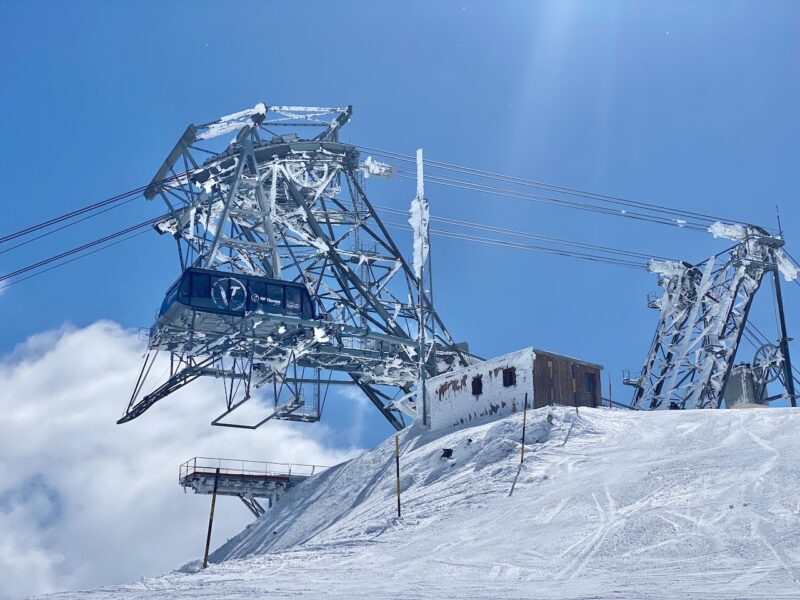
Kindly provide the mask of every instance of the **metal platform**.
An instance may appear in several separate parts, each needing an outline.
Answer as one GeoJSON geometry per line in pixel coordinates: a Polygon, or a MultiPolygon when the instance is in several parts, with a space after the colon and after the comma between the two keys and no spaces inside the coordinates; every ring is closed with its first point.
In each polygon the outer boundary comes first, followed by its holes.
{"type": "Polygon", "coordinates": [[[186,489],[191,489],[198,494],[214,494],[216,478],[216,495],[237,496],[257,518],[266,511],[257,499],[267,499],[269,509],[283,493],[311,476],[329,468],[316,465],[264,462],[244,460],[201,457],[194,457],[179,466],[179,484],[186,489]]]}

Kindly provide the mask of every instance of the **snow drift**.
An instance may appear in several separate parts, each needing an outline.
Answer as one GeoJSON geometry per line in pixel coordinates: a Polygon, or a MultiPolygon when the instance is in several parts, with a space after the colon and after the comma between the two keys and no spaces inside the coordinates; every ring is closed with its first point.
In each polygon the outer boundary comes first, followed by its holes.
{"type": "MultiPolygon", "coordinates": [[[[200,573],[175,572],[163,577],[92,592],[91,598],[251,598],[255,597],[430,598],[797,598],[800,594],[800,498],[795,494],[800,477],[800,412],[793,410],[631,412],[557,407],[529,411],[525,465],[519,466],[520,413],[475,427],[432,433],[413,428],[401,433],[403,517],[395,517],[393,439],[289,491],[270,512],[213,553],[214,566],[200,573]],[[453,448],[453,460],[441,459],[442,448],[453,448]]],[[[60,596],[79,599],[79,592],[60,596]]]]}

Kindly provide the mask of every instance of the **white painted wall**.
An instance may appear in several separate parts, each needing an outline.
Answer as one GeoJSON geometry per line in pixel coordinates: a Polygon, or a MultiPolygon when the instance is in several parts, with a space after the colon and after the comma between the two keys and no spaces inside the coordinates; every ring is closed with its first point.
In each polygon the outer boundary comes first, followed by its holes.
{"type": "Polygon", "coordinates": [[[433,430],[465,424],[472,424],[510,414],[522,410],[527,392],[529,406],[533,406],[533,373],[535,354],[531,347],[431,378],[427,382],[428,405],[430,428],[433,430]],[[516,384],[509,387],[503,387],[503,368],[514,367],[516,371],[516,384]],[[482,375],[483,391],[479,396],[472,396],[472,380],[477,375],[482,375]]]}

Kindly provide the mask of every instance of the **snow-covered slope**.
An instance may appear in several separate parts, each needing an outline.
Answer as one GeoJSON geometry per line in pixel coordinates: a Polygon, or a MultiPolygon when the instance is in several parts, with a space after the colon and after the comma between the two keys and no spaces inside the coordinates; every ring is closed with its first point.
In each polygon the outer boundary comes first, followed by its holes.
{"type": "MultiPolygon", "coordinates": [[[[393,440],[294,489],[256,523],[213,553],[214,566],[200,573],[177,572],[158,578],[89,593],[90,598],[252,598],[256,597],[431,598],[800,598],[800,411],[790,410],[636,412],[555,408],[529,412],[525,465],[519,467],[520,414],[479,426],[431,434],[414,429],[401,433],[403,518],[396,518],[393,440]],[[444,447],[455,449],[452,462],[439,458],[444,447]]],[[[82,598],[80,592],[59,597],[82,598]]]]}

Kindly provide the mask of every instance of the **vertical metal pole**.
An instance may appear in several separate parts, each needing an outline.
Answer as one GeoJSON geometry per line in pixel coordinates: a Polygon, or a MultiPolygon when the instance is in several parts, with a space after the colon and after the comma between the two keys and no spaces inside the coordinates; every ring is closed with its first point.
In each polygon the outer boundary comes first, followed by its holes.
{"type": "Polygon", "coordinates": [[[613,402],[612,397],[612,382],[610,374],[609,374],[608,378],[609,392],[609,404],[608,406],[611,410],[613,402]]]}
{"type": "Polygon", "coordinates": [[[786,391],[790,397],[791,407],[797,407],[795,392],[794,381],[789,349],[789,343],[783,304],[782,294],[778,271],[773,271],[773,277],[776,303],[779,321],[781,339],[780,340],[780,347],[783,358],[784,378],[786,391]]]}
{"type": "MultiPolygon", "coordinates": [[[[428,425],[428,412],[426,388],[425,333],[425,324],[424,301],[425,297],[424,282],[424,261],[421,263],[418,281],[419,323],[419,358],[420,384],[422,415],[422,421],[423,425],[428,425]]],[[[424,185],[423,152],[421,148],[416,150],[417,184],[417,197],[420,202],[424,202],[424,185]]]]}
{"type": "Polygon", "coordinates": [[[396,484],[397,515],[399,519],[401,515],[400,485],[400,464],[399,459],[400,453],[399,440],[399,436],[396,434],[395,439],[396,484]]]}
{"type": "Polygon", "coordinates": [[[573,400],[576,412],[576,414],[579,414],[577,395],[576,372],[576,368],[574,362],[572,365],[572,380],[573,396],[573,400]]]}
{"type": "Polygon", "coordinates": [[[525,397],[523,413],[522,438],[521,451],[521,455],[520,464],[524,463],[525,438],[526,430],[526,419],[528,404],[528,395],[526,392],[525,397]]]}
{"type": "Polygon", "coordinates": [[[218,484],[220,472],[219,466],[216,470],[211,505],[205,550],[203,566],[204,569],[208,567],[208,558],[209,554],[213,521],[218,484]]]}

